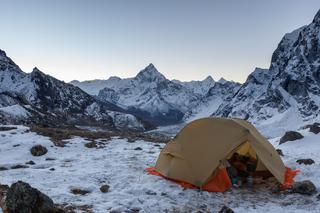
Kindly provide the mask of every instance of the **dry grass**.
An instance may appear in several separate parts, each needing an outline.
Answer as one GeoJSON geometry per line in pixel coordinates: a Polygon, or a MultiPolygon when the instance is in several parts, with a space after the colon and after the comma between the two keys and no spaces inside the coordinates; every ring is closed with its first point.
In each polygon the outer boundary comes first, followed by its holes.
{"type": "Polygon", "coordinates": [[[133,142],[137,140],[143,140],[156,143],[166,143],[171,139],[165,136],[156,136],[144,133],[143,132],[123,131],[114,130],[110,131],[106,130],[107,131],[92,131],[78,128],[74,127],[62,127],[64,128],[54,127],[31,126],[30,129],[31,131],[43,136],[49,137],[54,144],[54,145],[62,147],[68,142],[64,141],[70,139],[75,136],[84,138],[90,141],[94,141],[98,139],[104,139],[102,140],[107,141],[114,137],[124,138],[128,139],[128,142],[133,142]]]}

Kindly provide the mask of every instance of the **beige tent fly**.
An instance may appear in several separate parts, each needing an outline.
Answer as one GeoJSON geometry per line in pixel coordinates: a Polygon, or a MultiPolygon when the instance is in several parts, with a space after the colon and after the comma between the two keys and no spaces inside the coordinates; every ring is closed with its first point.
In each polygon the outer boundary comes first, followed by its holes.
{"type": "Polygon", "coordinates": [[[221,118],[215,118],[211,117],[193,121],[187,125],[177,134],[175,138],[168,143],[161,152],[158,159],[155,167],[155,171],[166,178],[185,182],[201,188],[213,178],[221,160],[228,159],[236,152],[243,155],[249,155],[257,160],[257,170],[267,170],[272,173],[275,178],[283,185],[286,181],[286,168],[275,148],[258,132],[255,127],[245,120],[221,118]]]}

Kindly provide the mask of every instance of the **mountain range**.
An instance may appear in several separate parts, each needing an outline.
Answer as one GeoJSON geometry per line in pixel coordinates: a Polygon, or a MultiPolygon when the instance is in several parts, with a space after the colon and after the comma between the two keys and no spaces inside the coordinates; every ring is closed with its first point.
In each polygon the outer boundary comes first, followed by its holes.
{"type": "Polygon", "coordinates": [[[272,55],[271,64],[269,69],[256,68],[243,84],[223,79],[216,81],[210,76],[201,81],[184,82],[177,80],[170,80],[160,73],[153,64],[149,64],[134,77],[128,78],[111,77],[105,80],[77,81],[66,83],[45,74],[36,68],[30,73],[25,73],[8,57],[4,51],[0,51],[0,122],[4,123],[21,122],[31,123],[38,122],[60,123],[78,125],[93,125],[117,128],[128,128],[138,130],[146,130],[158,126],[176,124],[190,121],[201,117],[212,116],[234,117],[249,120],[261,130],[268,129],[264,134],[272,135],[290,128],[299,128],[302,124],[320,119],[320,10],[311,23],[285,35],[272,55]]]}

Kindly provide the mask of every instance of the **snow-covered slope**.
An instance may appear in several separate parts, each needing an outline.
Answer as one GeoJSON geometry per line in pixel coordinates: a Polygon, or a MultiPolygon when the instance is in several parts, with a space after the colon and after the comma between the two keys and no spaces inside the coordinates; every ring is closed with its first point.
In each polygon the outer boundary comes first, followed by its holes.
{"type": "Polygon", "coordinates": [[[277,134],[281,125],[281,131],[287,130],[292,123],[298,127],[307,121],[318,120],[320,101],[320,10],[315,17],[311,24],[305,26],[285,35],[279,44],[272,57],[270,69],[266,70],[257,68],[254,72],[250,74],[246,81],[232,99],[223,103],[213,115],[218,116],[224,116],[248,119],[256,125],[265,127],[274,126],[274,132],[269,131],[270,134],[277,134]]]}
{"type": "Polygon", "coordinates": [[[191,91],[196,94],[203,95],[207,94],[208,91],[213,87],[215,83],[214,79],[210,76],[207,77],[207,78],[201,81],[194,81],[184,82],[177,80],[173,80],[173,82],[177,83],[185,87],[191,91]]]}
{"type": "MultiPolygon", "coordinates": [[[[85,144],[89,141],[78,137],[70,139],[66,147],[55,147],[47,137],[40,136],[33,132],[28,131],[27,127],[19,126],[17,130],[2,131],[0,135],[0,167],[8,168],[19,165],[23,165],[30,160],[34,161],[35,165],[26,165],[30,168],[12,169],[0,171],[1,184],[11,184],[19,180],[24,181],[43,192],[53,199],[55,203],[67,203],[74,206],[89,205],[94,213],[102,213],[114,211],[123,212],[138,212],[142,213],[159,212],[219,212],[223,205],[227,205],[238,213],[280,212],[287,213],[319,213],[320,205],[317,194],[310,196],[297,194],[273,193],[272,189],[263,185],[259,186],[255,185],[255,191],[249,190],[245,187],[233,188],[224,193],[213,193],[192,189],[184,190],[179,185],[159,177],[147,174],[144,170],[148,167],[154,166],[158,156],[164,144],[157,144],[140,140],[133,143],[128,143],[127,139],[113,138],[108,141],[102,138],[95,141],[100,144],[101,148],[86,148],[85,144]],[[40,143],[48,149],[47,155],[38,157],[32,156],[29,150],[32,146],[40,143]],[[69,191],[74,188],[78,188],[90,191],[85,196],[75,195],[69,191]],[[98,188],[107,183],[110,187],[108,193],[102,193],[98,188]]],[[[301,173],[297,175],[296,180],[311,180],[320,191],[320,145],[319,147],[320,134],[316,135],[307,131],[301,131],[305,138],[279,145],[279,138],[271,139],[272,144],[283,151],[284,155],[283,159],[285,164],[294,169],[300,169],[301,173]],[[301,158],[312,158],[316,163],[311,165],[300,165],[295,161],[301,158]]]]}
{"type": "Polygon", "coordinates": [[[105,102],[100,102],[77,87],[58,80],[50,76],[43,73],[35,67],[30,74],[24,72],[8,57],[4,51],[0,50],[0,121],[4,123],[17,122],[38,122],[42,121],[48,123],[62,123],[88,125],[100,125],[112,128],[115,124],[114,117],[109,115],[109,111],[118,111],[117,115],[122,114],[122,117],[127,117],[131,127],[135,126],[141,130],[142,123],[135,117],[126,113],[123,109],[113,104],[105,102]]]}
{"type": "Polygon", "coordinates": [[[204,97],[201,102],[198,103],[198,105],[191,109],[185,114],[184,119],[187,122],[197,119],[210,116],[213,113],[224,103],[229,100],[233,97],[240,87],[240,84],[232,81],[228,81],[223,79],[221,79],[217,82],[215,82],[214,86],[209,89],[204,97]]]}

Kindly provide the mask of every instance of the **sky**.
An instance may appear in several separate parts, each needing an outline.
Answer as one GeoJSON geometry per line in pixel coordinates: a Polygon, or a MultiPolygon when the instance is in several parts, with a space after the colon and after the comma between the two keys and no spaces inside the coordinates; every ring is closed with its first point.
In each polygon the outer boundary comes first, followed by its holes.
{"type": "Polygon", "coordinates": [[[106,79],[111,76],[132,77],[149,64],[153,63],[160,72],[170,79],[177,79],[185,81],[194,80],[201,80],[210,75],[216,80],[223,78],[243,83],[255,67],[268,68],[270,64],[271,56],[284,34],[311,22],[315,14],[320,8],[319,0],[205,0],[87,0],[0,0],[1,11],[0,16],[0,49],[4,50],[25,72],[31,72],[33,67],[37,67],[44,72],[67,82],[74,80],[106,79]]]}

